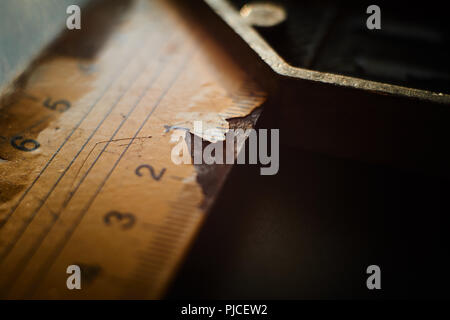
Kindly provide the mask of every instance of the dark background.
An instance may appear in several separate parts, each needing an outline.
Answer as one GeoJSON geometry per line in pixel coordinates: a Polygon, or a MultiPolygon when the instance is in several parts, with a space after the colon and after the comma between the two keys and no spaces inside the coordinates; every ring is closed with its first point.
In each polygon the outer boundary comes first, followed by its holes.
{"type": "Polygon", "coordinates": [[[167,297],[172,298],[254,299],[339,298],[449,298],[448,223],[450,185],[446,179],[393,167],[377,165],[332,157],[282,145],[279,174],[272,176],[260,176],[258,166],[235,165],[219,197],[200,232],[167,297]],[[381,290],[368,290],[366,286],[366,269],[371,263],[381,267],[381,290]]]}
{"type": "MultiPolygon", "coordinates": [[[[449,298],[449,230],[450,189],[447,159],[449,141],[446,106],[423,103],[419,108],[414,108],[415,102],[399,98],[390,100],[374,95],[371,108],[366,100],[350,99],[351,93],[341,96],[330,94],[341,89],[320,87],[316,93],[307,86],[299,87],[298,94],[288,107],[273,102],[265,106],[259,126],[263,128],[281,128],[280,171],[276,176],[260,176],[258,166],[235,165],[167,295],[168,299],[191,298],[230,299],[403,298],[449,298]],[[366,268],[373,263],[381,268],[381,290],[368,290],[366,286],[366,268]],[[400,161],[378,161],[388,152],[393,152],[400,161]],[[326,140],[332,147],[314,148],[314,141],[326,140]],[[339,156],[341,145],[350,150],[351,158],[339,156]],[[375,151],[366,156],[358,151],[366,148],[375,151]],[[414,162],[427,164],[419,167],[405,165],[414,162]],[[326,104],[320,102],[328,93],[331,98],[326,104]],[[338,139],[349,130],[348,138],[338,139]]],[[[354,6],[336,6],[337,2],[323,1],[280,1],[289,6],[299,6],[321,15],[320,5],[338,7],[330,32],[313,53],[312,65],[305,66],[305,42],[318,40],[306,36],[313,33],[320,19],[309,19],[310,33],[298,31],[304,20],[296,19],[272,30],[259,30],[269,43],[290,63],[297,66],[351,75],[368,79],[433,90],[448,89],[448,77],[416,78],[416,71],[422,67],[436,75],[449,74],[448,45],[448,20],[442,2],[413,3],[399,2],[386,6],[387,2],[382,2],[382,26],[413,26],[433,29],[440,40],[427,39],[403,28],[401,33],[368,34],[361,28],[352,28],[355,11],[365,18],[364,2],[354,6]],[[404,73],[387,72],[375,76],[355,66],[355,58],[362,56],[372,58],[380,57],[380,63],[406,62],[404,73]]]]}

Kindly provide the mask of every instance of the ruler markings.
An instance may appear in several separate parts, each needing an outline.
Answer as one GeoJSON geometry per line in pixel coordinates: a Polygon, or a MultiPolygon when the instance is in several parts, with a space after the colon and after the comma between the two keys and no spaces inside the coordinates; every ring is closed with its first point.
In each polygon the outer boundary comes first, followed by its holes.
{"type": "Polygon", "coordinates": [[[184,231],[184,228],[195,219],[191,219],[179,220],[167,219],[170,220],[171,226],[168,230],[172,230],[169,232],[173,232],[173,234],[178,234],[178,232],[183,231],[184,231]]]}
{"type": "MultiPolygon", "coordinates": [[[[168,257],[167,251],[157,251],[155,255],[155,256],[160,258],[165,259],[168,257]]],[[[144,254],[146,253],[145,251],[137,258],[143,260],[148,260],[154,258],[153,255],[148,255],[144,254]]]]}
{"type": "MultiPolygon", "coordinates": [[[[30,291],[28,291],[28,296],[33,296],[34,292],[36,291],[51,267],[62,251],[86,213],[89,209],[108,180],[123,157],[153,113],[174,84],[189,60],[192,56],[191,53],[185,60],[168,86],[159,97],[151,111],[146,117],[125,149],[118,158],[109,172],[87,204],[70,229],[65,234],[59,246],[54,250],[52,255],[51,255],[40,269],[39,275],[41,275],[32,286],[30,291]]],[[[142,99],[143,95],[139,98],[142,99]]]]}
{"type": "MultiPolygon", "coordinates": [[[[173,230],[167,229],[163,231],[161,229],[157,228],[155,229],[154,234],[160,234],[167,237],[171,237],[175,235],[179,234],[179,233],[184,231],[182,227],[180,226],[176,229],[171,229],[173,230]]],[[[189,224],[185,224],[183,225],[184,227],[189,224]]]]}
{"type": "MultiPolygon", "coordinates": [[[[174,201],[170,200],[169,202],[171,206],[183,208],[185,208],[185,203],[181,203],[174,201]]],[[[189,203],[189,200],[191,199],[186,199],[186,204],[194,206],[196,206],[196,203],[192,202],[194,203],[189,203]]]]}
{"type": "MultiPolygon", "coordinates": [[[[132,284],[146,279],[147,283],[143,287],[147,292],[154,288],[160,274],[165,271],[167,265],[176,253],[180,243],[188,236],[189,230],[188,228],[198,222],[198,217],[194,217],[190,215],[192,223],[186,223],[183,227],[183,232],[178,232],[175,236],[171,237],[169,243],[166,239],[162,239],[156,234],[149,243],[146,252],[142,253],[138,258],[139,263],[135,270],[134,279],[133,278],[129,280],[129,286],[121,293],[124,298],[129,295],[132,284]],[[152,261],[151,268],[149,264],[148,261],[152,261]]],[[[187,204],[183,201],[171,202],[172,213],[174,209],[177,218],[181,209],[183,214],[187,212],[186,208],[180,209],[180,203],[187,204]]],[[[157,230],[166,230],[174,223],[170,220],[174,219],[174,215],[170,214],[165,217],[163,225],[157,230]]],[[[133,292],[136,292],[136,288],[133,288],[133,292]]],[[[196,204],[190,204],[196,207],[196,204]]]]}
{"type": "MultiPolygon", "coordinates": [[[[116,136],[132,137],[136,129],[155,138],[140,147],[136,146],[137,137],[123,139],[131,141],[116,143],[110,135],[130,107],[128,100],[133,101],[141,92],[143,83],[131,91],[111,115],[111,124],[107,120],[52,193],[44,203],[46,209],[39,209],[34,220],[8,256],[4,266],[3,284],[7,282],[17,262],[34,246],[33,252],[7,295],[25,297],[91,297],[122,296],[126,298],[159,297],[179,264],[201,223],[212,199],[206,197],[196,176],[198,172],[193,165],[186,167],[175,167],[159,152],[169,146],[158,145],[170,137],[157,134],[159,128],[174,116],[185,117],[180,112],[191,111],[210,112],[230,118],[229,114],[243,117],[262,101],[242,96],[246,86],[241,86],[237,91],[233,89],[236,82],[246,81],[245,72],[226,55],[215,49],[221,49],[212,38],[202,33],[192,39],[193,30],[199,25],[186,21],[184,15],[172,10],[174,21],[194,42],[199,59],[190,64],[189,72],[180,71],[182,75],[173,88],[167,88],[168,95],[158,108],[158,97],[165,89],[182,63],[180,53],[171,63],[170,72],[164,72],[163,83],[158,82],[142,101],[116,136]],[[86,284],[84,292],[66,291],[64,270],[67,265],[78,262],[102,267],[102,276],[93,284],[86,284]],[[175,175],[166,184],[146,185],[144,179],[134,181],[128,174],[142,157],[147,159],[148,154],[158,169],[165,167],[175,175]],[[102,230],[104,213],[112,208],[124,213],[129,211],[143,227],[126,233],[111,227],[102,230]],[[141,212],[147,206],[155,208],[155,212],[141,212]],[[212,93],[220,93],[212,100],[205,99],[212,93]],[[53,209],[59,210],[62,204],[67,202],[57,214],[49,211],[53,209]],[[116,257],[116,252],[121,252],[127,259],[116,257]],[[146,123],[137,129],[147,115],[146,123]],[[100,140],[109,146],[98,146],[100,140]],[[152,116],[151,107],[158,110],[152,116]],[[145,225],[152,225],[149,233],[145,225]],[[216,69],[219,64],[225,72],[216,69]],[[232,96],[233,91],[240,94],[236,97],[232,96]],[[239,99],[245,102],[239,106],[239,99]],[[51,212],[55,218],[53,222],[51,212]]],[[[108,95],[108,104],[102,103],[95,109],[56,158],[19,207],[14,217],[7,226],[4,234],[14,234],[23,222],[19,219],[30,215],[60,174],[59,168],[64,169],[118,94],[108,95]]],[[[135,6],[133,20],[140,19],[140,12],[159,10],[147,10],[147,0],[136,0],[141,6],[135,6]]],[[[128,52],[125,47],[119,55],[114,54],[107,61],[114,67],[118,59],[128,52]]],[[[54,139],[52,151],[63,141],[65,135],[54,139]]],[[[41,168],[48,158],[34,160],[35,167],[41,168]]],[[[155,25],[153,20],[143,16],[140,24],[155,25]]],[[[144,28],[127,29],[134,38],[144,28]]],[[[166,51],[175,54],[180,49],[174,45],[166,51]]],[[[69,121],[65,128],[66,136],[74,125],[69,121]]],[[[166,10],[171,10],[171,6],[160,0],[166,10]]],[[[106,53],[116,49],[113,45],[106,48],[106,53]]],[[[117,68],[109,68],[106,72],[111,75],[117,68]]],[[[125,83],[112,88],[119,90],[125,87],[125,83]]],[[[259,87],[247,86],[257,92],[259,87]]],[[[132,70],[126,70],[129,79],[132,70]]],[[[72,121],[78,121],[83,112],[72,121]]],[[[104,84],[95,91],[103,90],[104,84]]],[[[89,105],[83,105],[83,110],[87,109],[89,105]]],[[[51,70],[50,75],[57,73],[51,70]]]]}
{"type": "MultiPolygon", "coordinates": [[[[129,85],[120,95],[114,102],[111,107],[100,122],[92,132],[86,141],[82,146],[74,157],[73,157],[68,165],[61,174],[45,196],[44,198],[40,199],[40,203],[28,219],[26,219],[25,223],[22,228],[20,228],[17,234],[14,238],[5,249],[0,257],[0,261],[6,258],[11,251],[19,240],[30,224],[33,220],[36,215],[41,209],[59,183],[88,144],[96,133],[118,104],[134,83],[134,81],[130,81],[129,85]]],[[[135,76],[135,81],[136,81],[141,74],[147,69],[143,68],[138,71],[136,78],[135,76]]],[[[126,63],[126,67],[128,67],[130,63],[126,63]]],[[[52,220],[56,223],[56,218],[52,220]]],[[[57,213],[56,217],[60,215],[57,213]]],[[[97,99],[96,103],[99,101],[97,99]]],[[[114,82],[113,80],[111,84],[114,82]]]]}
{"type": "MultiPolygon", "coordinates": [[[[176,208],[178,208],[179,212],[176,217],[170,217],[173,219],[180,219],[177,221],[184,221],[183,218],[188,219],[192,216],[188,213],[186,213],[186,207],[184,206],[180,206],[176,208]]],[[[195,204],[191,206],[191,207],[195,207],[195,204]]]]}
{"type": "MultiPolygon", "coordinates": [[[[16,203],[11,209],[8,213],[0,222],[0,229],[7,222],[30,191],[55,158],[77,130],[95,107],[99,101],[103,98],[115,82],[116,77],[119,75],[126,69],[133,59],[126,59],[124,64],[118,68],[116,74],[112,78],[113,80],[108,83],[105,88],[100,95],[89,108],[87,112],[83,116],[71,131],[69,135],[64,139],[62,144],[58,148],[46,163],[37,176],[30,185],[24,192],[20,197],[16,203]]],[[[0,255],[0,261],[3,259],[0,255]]]]}
{"type": "MultiPolygon", "coordinates": [[[[186,207],[180,207],[176,208],[173,208],[174,210],[176,209],[177,211],[177,212],[176,216],[172,217],[168,216],[167,218],[173,220],[171,221],[177,222],[177,221],[181,223],[190,221],[192,218],[191,214],[188,211],[186,207]]],[[[195,205],[192,205],[191,208],[195,208],[195,205]]]]}
{"type": "Polygon", "coordinates": [[[176,217],[166,217],[169,219],[176,223],[176,222],[183,223],[189,222],[192,218],[191,214],[188,212],[187,208],[178,208],[178,211],[176,217]]]}
{"type": "MultiPolygon", "coordinates": [[[[84,181],[101,156],[104,152],[133,112],[136,108],[141,100],[152,86],[164,69],[167,64],[160,64],[155,75],[151,79],[146,87],[126,116],[120,123],[109,140],[105,145],[101,151],[77,185],[69,194],[65,200],[61,209],[55,214],[55,218],[40,235],[35,243],[20,262],[16,268],[16,277],[10,277],[10,284],[7,288],[11,287],[14,283],[15,280],[25,268],[28,263],[37,251],[42,243],[53,227],[64,209],[65,209],[72,198],[84,181]]],[[[142,68],[133,82],[132,80],[129,85],[115,102],[113,106],[96,129],[97,130],[119,102],[143,73],[145,72],[146,68],[142,68]]],[[[52,191],[56,188],[56,184],[50,191],[46,198],[47,199],[52,191]]],[[[64,173],[70,168],[68,166],[64,173]]],[[[94,133],[92,133],[90,137],[91,139],[94,133]]],[[[86,142],[84,146],[88,143],[86,142]]],[[[74,160],[70,163],[72,164],[74,160]]]]}
{"type": "Polygon", "coordinates": [[[170,220],[171,226],[166,230],[164,231],[167,233],[176,233],[180,232],[180,228],[181,229],[187,225],[188,225],[194,221],[196,219],[191,216],[184,218],[179,219],[175,218],[170,218],[167,216],[166,218],[169,222],[170,220]]]}
{"type": "MultiPolygon", "coordinates": [[[[156,257],[161,257],[165,259],[170,256],[170,253],[171,249],[167,250],[163,250],[162,248],[158,247],[156,247],[154,251],[156,257]]],[[[150,252],[151,251],[145,251],[145,250],[141,252],[139,256],[139,259],[143,259],[146,260],[154,258],[153,256],[153,252],[151,255],[150,252]]],[[[154,246],[152,242],[150,242],[146,249],[149,250],[153,250],[154,246]]]]}
{"type": "Polygon", "coordinates": [[[166,256],[169,255],[172,250],[173,249],[165,250],[161,249],[163,248],[158,247],[154,247],[154,245],[152,243],[146,248],[150,251],[146,252],[142,253],[144,254],[139,255],[139,258],[144,257],[149,258],[154,254],[150,252],[154,250],[156,255],[166,256]]]}
{"type": "MultiPolygon", "coordinates": [[[[173,243],[166,241],[168,240],[172,240],[173,238],[173,234],[171,235],[164,234],[163,232],[154,231],[154,238],[157,242],[161,244],[162,243],[167,246],[173,246],[173,243]]],[[[182,232],[175,234],[177,236],[183,234],[182,232]]]]}

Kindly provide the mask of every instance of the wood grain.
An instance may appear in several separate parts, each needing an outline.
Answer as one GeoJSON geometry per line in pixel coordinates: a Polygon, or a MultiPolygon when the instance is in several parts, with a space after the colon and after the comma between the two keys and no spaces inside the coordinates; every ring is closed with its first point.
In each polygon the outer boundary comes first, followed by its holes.
{"type": "Polygon", "coordinates": [[[223,126],[227,119],[247,116],[264,102],[265,96],[215,40],[190,20],[185,18],[171,2],[138,0],[134,1],[111,1],[91,12],[86,20],[82,36],[73,33],[65,34],[48,55],[41,58],[32,69],[11,102],[0,109],[0,188],[0,294],[7,298],[160,298],[193,239],[230,166],[223,166],[213,174],[219,175],[213,187],[199,183],[198,170],[194,165],[175,165],[169,156],[174,145],[170,138],[177,129],[166,130],[175,126],[187,125],[194,120],[215,119],[212,124],[223,126]],[[66,285],[66,267],[72,264],[82,266],[82,290],[67,290],[66,285]]]}

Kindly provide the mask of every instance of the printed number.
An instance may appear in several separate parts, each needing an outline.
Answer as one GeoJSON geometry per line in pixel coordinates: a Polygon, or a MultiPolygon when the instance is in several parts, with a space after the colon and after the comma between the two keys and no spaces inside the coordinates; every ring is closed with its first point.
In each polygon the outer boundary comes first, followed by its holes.
{"type": "Polygon", "coordinates": [[[137,166],[135,173],[140,177],[144,176],[143,175],[141,171],[143,170],[141,169],[147,169],[149,170],[152,177],[157,181],[159,181],[162,177],[164,174],[166,170],[166,168],[163,168],[158,175],[157,173],[156,175],[154,168],[150,165],[142,165],[138,167],[137,166]]]}
{"type": "Polygon", "coordinates": [[[43,105],[48,108],[52,110],[58,111],[62,113],[63,112],[67,111],[71,106],[70,102],[66,100],[59,100],[52,103],[51,100],[51,98],[47,98],[44,102],[43,105]]]}
{"type": "Polygon", "coordinates": [[[21,136],[16,136],[11,139],[11,145],[15,148],[22,151],[29,152],[33,151],[39,148],[40,144],[36,141],[32,139],[25,139],[21,136]],[[22,140],[19,144],[18,143],[19,140],[22,140]]]}
{"type": "Polygon", "coordinates": [[[134,215],[130,213],[121,213],[117,211],[111,211],[104,216],[104,221],[106,225],[111,225],[112,221],[112,220],[116,220],[120,222],[121,222],[122,229],[129,229],[135,225],[136,219],[134,215]]]}

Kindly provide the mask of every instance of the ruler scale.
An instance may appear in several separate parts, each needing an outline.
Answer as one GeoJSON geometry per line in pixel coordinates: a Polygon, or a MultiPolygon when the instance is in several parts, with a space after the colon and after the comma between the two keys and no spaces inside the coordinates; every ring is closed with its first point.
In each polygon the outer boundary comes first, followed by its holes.
{"type": "MultiPolygon", "coordinates": [[[[175,165],[170,158],[175,143],[173,138],[193,129],[193,121],[202,121],[224,133],[229,129],[228,118],[248,116],[265,101],[266,96],[214,39],[178,10],[175,3],[164,1],[134,0],[122,14],[99,52],[90,57],[61,54],[57,47],[37,63],[12,103],[0,109],[0,169],[0,296],[11,298],[161,298],[201,224],[215,194],[208,194],[198,178],[198,168],[189,164],[175,165]],[[66,267],[73,264],[79,265],[83,271],[82,290],[68,290],[66,286],[66,267]]],[[[230,167],[224,165],[215,178],[217,190],[230,167]]]]}
{"type": "MultiPolygon", "coordinates": [[[[100,192],[108,179],[114,171],[123,156],[129,148],[136,138],[138,134],[142,129],[145,124],[155,109],[159,104],[161,99],[164,97],[171,85],[164,92],[161,96],[158,102],[145,119],[141,126],[139,128],[135,135],[127,145],[125,149],[121,154],[117,161],[114,164],[112,169],[108,173],[105,179],[101,183],[100,187],[97,189],[92,197],[88,202],[86,206],[82,211],[78,219],[76,219],[75,224],[69,230],[64,237],[61,242],[61,246],[55,249],[55,253],[51,257],[44,265],[42,272],[40,272],[41,275],[46,273],[46,270],[49,270],[52,263],[60,253],[82,219],[91,206],[93,202],[100,192]]],[[[91,166],[88,171],[83,178],[87,176],[91,168],[93,168],[96,162],[99,158],[104,150],[107,148],[108,144],[107,144],[91,166]]],[[[143,99],[144,94],[139,97],[138,101],[135,106],[143,99]]],[[[109,142],[111,142],[118,130],[116,130],[115,133],[109,142]]],[[[81,182],[74,191],[75,193],[82,182],[81,182]]],[[[150,86],[145,89],[144,93],[146,93],[150,86]]],[[[134,109],[129,112],[131,113],[134,109]]],[[[63,205],[63,210],[65,207],[63,205]]]]}
{"type": "MultiPolygon", "coordinates": [[[[150,81],[149,85],[145,88],[144,92],[138,99],[138,101],[129,112],[126,117],[122,120],[118,128],[114,132],[113,136],[111,138],[104,146],[102,150],[81,180],[65,200],[60,211],[54,214],[55,218],[51,221],[53,222],[48,229],[44,231],[43,236],[37,242],[37,247],[31,249],[31,251],[25,259],[28,261],[39,246],[54,224],[54,223],[61,212],[65,208],[72,197],[82,183],[84,179],[89,173],[96,163],[102,154],[106,149],[111,141],[113,140],[117,133],[133,111],[142,98],[142,96],[146,93],[158,76],[163,69],[164,65],[160,65],[162,66],[158,66],[160,70],[157,71],[155,77],[150,81]]],[[[63,176],[62,174],[60,177],[47,194],[46,199],[50,195],[60,180],[63,176]]],[[[26,262],[21,262],[20,264],[15,266],[15,269],[21,271],[23,266],[26,262]]],[[[123,96],[122,94],[114,104],[113,107],[117,105],[117,104],[123,96]]],[[[41,205],[38,209],[33,212],[32,218],[35,214],[42,207],[41,205]]],[[[71,162],[64,172],[65,173],[72,163],[72,160],[71,162]]],[[[124,95],[128,91],[128,87],[124,92],[124,95]]],[[[41,203],[43,204],[46,200],[45,198],[41,203]]],[[[110,114],[108,111],[107,116],[110,114]]],[[[102,124],[103,120],[99,123],[102,124]]]]}
{"type": "MultiPolygon", "coordinates": [[[[77,153],[55,183],[50,189],[46,195],[44,199],[43,198],[39,207],[33,212],[30,218],[26,222],[23,229],[19,233],[19,238],[23,234],[24,230],[29,224],[45,202],[53,191],[61,179],[70,168],[73,163],[84,149],[98,129],[104,122],[113,110],[114,108],[123,96],[129,89],[128,87],[120,96],[113,105],[112,107],[98,125],[92,132],[90,136],[77,153]]],[[[11,246],[8,246],[2,255],[3,258],[8,253],[11,248],[11,246]]],[[[17,238],[14,238],[12,247],[17,242],[17,238]]],[[[105,149],[111,140],[107,142],[107,143],[102,151],[105,149]]],[[[120,123],[122,124],[125,122],[123,121],[120,123]]],[[[18,206],[16,204],[15,208],[18,206]]],[[[132,84],[133,82],[129,83],[132,84]]]]}
{"type": "MultiPolygon", "coordinates": [[[[11,209],[7,215],[0,221],[0,226],[3,226],[9,218],[17,208],[20,203],[27,194],[28,192],[34,185],[39,178],[48,167],[53,160],[62,148],[72,136],[96,105],[98,102],[110,88],[111,85],[113,84],[116,77],[122,71],[120,67],[117,74],[112,77],[113,80],[108,84],[104,92],[103,91],[97,100],[96,100],[85,114],[75,126],[68,136],[65,138],[63,142],[60,146],[45,165],[42,170],[28,188],[23,194],[17,202],[11,209]]],[[[36,125],[40,124],[41,120],[39,122],[31,127],[26,129],[25,131],[31,129],[36,125]]],[[[85,146],[84,144],[80,150],[81,152],[85,146]]],[[[134,55],[130,56],[131,59],[134,55]]],[[[76,159],[77,155],[73,158],[76,159]]]]}
{"type": "MultiPolygon", "coordinates": [[[[77,153],[63,172],[59,177],[55,184],[51,187],[49,192],[47,193],[46,198],[50,195],[60,180],[73,163],[91,140],[93,136],[104,122],[114,108],[126,92],[128,90],[124,90],[111,108],[102,119],[95,129],[94,129],[89,137],[86,141],[81,147],[77,153]]],[[[67,142],[71,137],[75,131],[83,121],[86,117],[93,109],[97,103],[104,95],[102,94],[96,102],[91,106],[86,114],[75,127],[64,141],[62,145],[58,149],[51,158],[46,164],[43,169],[32,183],[30,187],[33,187],[36,182],[45,170],[61,149],[67,142]]],[[[7,219],[15,210],[26,195],[29,189],[28,188],[20,198],[18,202],[8,214],[7,218],[3,220],[3,224],[6,223],[7,219]]],[[[26,222],[31,222],[32,219],[37,211],[34,211],[32,217],[26,222]]],[[[105,91],[113,84],[114,80],[110,82],[105,91]]],[[[5,255],[2,250],[2,254],[1,258],[4,258],[5,255]]],[[[6,247],[6,250],[10,247],[6,247]]],[[[121,70],[119,68],[119,73],[121,70]]],[[[132,83],[130,81],[130,86],[132,83]]],[[[42,203],[46,201],[42,201],[42,203]]]]}

